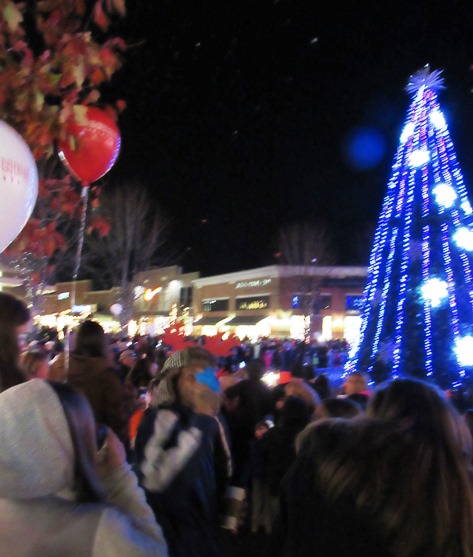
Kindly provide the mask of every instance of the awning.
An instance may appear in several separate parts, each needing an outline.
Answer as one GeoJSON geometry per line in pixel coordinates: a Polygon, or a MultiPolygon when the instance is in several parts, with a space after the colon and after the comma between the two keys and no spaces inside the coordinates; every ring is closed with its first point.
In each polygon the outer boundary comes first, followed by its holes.
{"type": "Polygon", "coordinates": [[[169,317],[169,312],[161,311],[134,311],[133,314],[136,317],[169,317]]]}
{"type": "Polygon", "coordinates": [[[209,325],[214,326],[218,323],[224,319],[224,317],[204,317],[199,320],[194,322],[193,325],[196,326],[200,326],[209,325]]]}
{"type": "Polygon", "coordinates": [[[247,316],[237,316],[227,322],[226,325],[233,327],[236,326],[253,326],[262,320],[269,316],[263,315],[249,315],[247,316]]]}

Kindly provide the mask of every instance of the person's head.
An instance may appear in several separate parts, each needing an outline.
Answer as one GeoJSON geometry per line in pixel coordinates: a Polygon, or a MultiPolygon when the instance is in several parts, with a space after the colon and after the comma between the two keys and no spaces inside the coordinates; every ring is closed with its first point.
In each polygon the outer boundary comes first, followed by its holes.
{"type": "Polygon", "coordinates": [[[37,350],[31,350],[33,351],[28,351],[22,354],[20,359],[21,367],[26,376],[27,379],[41,378],[46,380],[49,370],[47,353],[37,350]]]}
{"type": "Polygon", "coordinates": [[[10,387],[22,382],[26,379],[19,366],[19,359],[22,346],[27,346],[22,337],[30,327],[30,313],[25,303],[21,300],[12,295],[0,291],[0,390],[4,390],[10,387]]]}
{"type": "Polygon", "coordinates": [[[0,330],[4,328],[13,328],[15,332],[18,336],[26,332],[31,319],[31,315],[29,309],[23,301],[15,296],[4,292],[0,292],[0,330]]]}
{"type": "Polygon", "coordinates": [[[96,432],[93,414],[87,399],[78,391],[68,384],[51,382],[39,379],[34,379],[0,393],[0,441],[2,448],[0,456],[0,497],[20,499],[28,499],[52,495],[65,490],[73,490],[78,501],[99,502],[104,501],[104,493],[95,469],[96,445],[96,432]]]}
{"type": "MultiPolygon", "coordinates": [[[[177,402],[192,408],[197,384],[196,374],[206,369],[210,370],[215,368],[215,361],[211,353],[199,346],[194,346],[175,352],[166,361],[161,372],[159,383],[153,397],[152,405],[170,405],[177,402]]],[[[216,385],[218,385],[218,381],[215,376],[216,385]]]]}
{"type": "Polygon", "coordinates": [[[137,390],[141,387],[148,387],[149,384],[153,377],[150,371],[151,362],[146,358],[139,358],[133,367],[128,373],[126,377],[125,381],[131,383],[137,390]]]}
{"type": "Polygon", "coordinates": [[[312,383],[312,386],[318,394],[322,400],[330,397],[332,393],[332,390],[329,379],[326,374],[321,374],[316,377],[312,383]]]}
{"type": "Polygon", "coordinates": [[[284,388],[286,397],[290,397],[295,396],[303,399],[310,408],[313,414],[317,407],[320,403],[320,399],[318,395],[304,380],[296,378],[297,379],[292,379],[286,384],[284,388]]]}
{"type": "Polygon", "coordinates": [[[107,357],[108,349],[107,339],[104,331],[100,324],[94,321],[86,320],[80,325],[76,335],[74,352],[79,355],[89,357],[107,357]]]}
{"type": "Polygon", "coordinates": [[[248,379],[252,381],[259,381],[262,377],[264,373],[265,367],[263,360],[259,359],[254,359],[247,363],[246,367],[246,371],[248,379]]]}
{"type": "Polygon", "coordinates": [[[362,413],[362,408],[354,401],[348,398],[327,398],[321,402],[321,404],[317,407],[315,415],[317,419],[338,418],[344,418],[349,419],[358,416],[362,413]]]}
{"type": "Polygon", "coordinates": [[[119,356],[119,362],[123,365],[130,369],[132,369],[135,364],[136,360],[136,354],[132,350],[126,349],[121,352],[119,356]]]}
{"type": "Polygon", "coordinates": [[[437,387],[417,379],[397,379],[379,387],[375,393],[367,408],[367,415],[379,419],[394,422],[401,428],[411,431],[415,429],[424,432],[425,437],[435,437],[439,443],[451,446],[464,455],[467,459],[471,459],[472,451],[472,441],[464,422],[460,418],[458,413],[437,387]]]}
{"type": "Polygon", "coordinates": [[[370,419],[351,420],[329,419],[320,421],[306,429],[299,438],[299,458],[310,462],[314,472],[314,487],[334,508],[345,509],[352,524],[360,524],[385,546],[391,555],[416,555],[428,557],[473,557],[473,493],[468,470],[459,453],[424,431],[407,429],[401,430],[395,422],[370,419]]]}
{"type": "Polygon", "coordinates": [[[291,396],[286,398],[280,412],[280,425],[299,431],[301,431],[310,421],[313,413],[311,407],[307,404],[305,400],[297,396],[291,396]]]}
{"type": "Polygon", "coordinates": [[[353,395],[367,390],[367,378],[365,374],[361,372],[353,372],[346,377],[344,384],[344,390],[345,394],[349,395],[353,395]]]}

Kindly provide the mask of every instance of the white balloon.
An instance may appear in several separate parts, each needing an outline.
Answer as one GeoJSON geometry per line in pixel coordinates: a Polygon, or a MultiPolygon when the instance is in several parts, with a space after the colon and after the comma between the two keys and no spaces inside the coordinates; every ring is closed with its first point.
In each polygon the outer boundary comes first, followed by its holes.
{"type": "Polygon", "coordinates": [[[30,149],[22,138],[14,129],[4,122],[0,120],[0,193],[1,197],[0,208],[0,253],[4,250],[17,236],[26,224],[35,206],[38,189],[38,176],[36,164],[30,149]]]}
{"type": "Polygon", "coordinates": [[[112,314],[116,316],[120,315],[123,309],[122,305],[118,303],[114,303],[110,308],[112,314]]]}

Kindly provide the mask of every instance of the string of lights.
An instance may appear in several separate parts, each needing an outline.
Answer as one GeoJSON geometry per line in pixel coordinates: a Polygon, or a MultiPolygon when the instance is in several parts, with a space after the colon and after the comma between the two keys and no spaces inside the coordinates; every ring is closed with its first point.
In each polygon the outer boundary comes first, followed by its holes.
{"type": "Polygon", "coordinates": [[[352,351],[346,367],[346,373],[356,370],[368,371],[376,381],[400,375],[411,374],[434,380],[447,389],[469,381],[473,373],[473,283],[471,255],[473,251],[473,212],[445,119],[437,99],[437,93],[444,85],[439,72],[425,68],[410,78],[408,89],[413,97],[400,138],[370,257],[367,283],[363,294],[362,319],[359,341],[352,351]]]}

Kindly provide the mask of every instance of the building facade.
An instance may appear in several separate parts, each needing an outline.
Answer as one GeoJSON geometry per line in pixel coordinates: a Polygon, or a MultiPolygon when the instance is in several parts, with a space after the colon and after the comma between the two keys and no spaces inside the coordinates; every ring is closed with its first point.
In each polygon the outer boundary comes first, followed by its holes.
{"type": "Polygon", "coordinates": [[[255,338],[265,336],[303,338],[308,329],[313,338],[346,338],[350,340],[357,334],[360,324],[359,308],[367,274],[366,267],[270,266],[193,280],[194,291],[193,298],[194,332],[198,334],[212,335],[219,331],[231,331],[242,337],[255,338]]]}
{"type": "MultiPolygon", "coordinates": [[[[304,338],[308,332],[313,340],[344,338],[352,342],[358,333],[360,324],[359,310],[367,273],[366,267],[279,266],[275,265],[203,278],[197,273],[183,273],[179,266],[150,269],[135,276],[133,319],[128,324],[128,334],[159,334],[167,327],[179,321],[184,324],[186,335],[213,335],[219,332],[232,332],[241,338],[276,337],[304,338]]],[[[59,283],[48,289],[44,297],[44,311],[39,320],[40,324],[61,329],[75,324],[88,317],[99,320],[107,331],[121,331],[119,320],[119,289],[93,290],[91,280],[82,280],[75,283],[70,283],[59,283]]]]}
{"type": "MultiPolygon", "coordinates": [[[[189,315],[192,301],[192,281],[199,277],[199,273],[182,273],[182,269],[176,265],[167,267],[151,269],[137,274],[135,278],[133,318],[128,327],[129,334],[157,334],[179,317],[189,315]]],[[[62,329],[66,326],[71,326],[88,317],[95,319],[101,323],[107,331],[120,331],[120,292],[118,288],[107,290],[93,290],[92,280],[80,280],[75,283],[69,282],[58,283],[48,289],[44,296],[43,315],[38,319],[41,325],[62,329]]]]}

